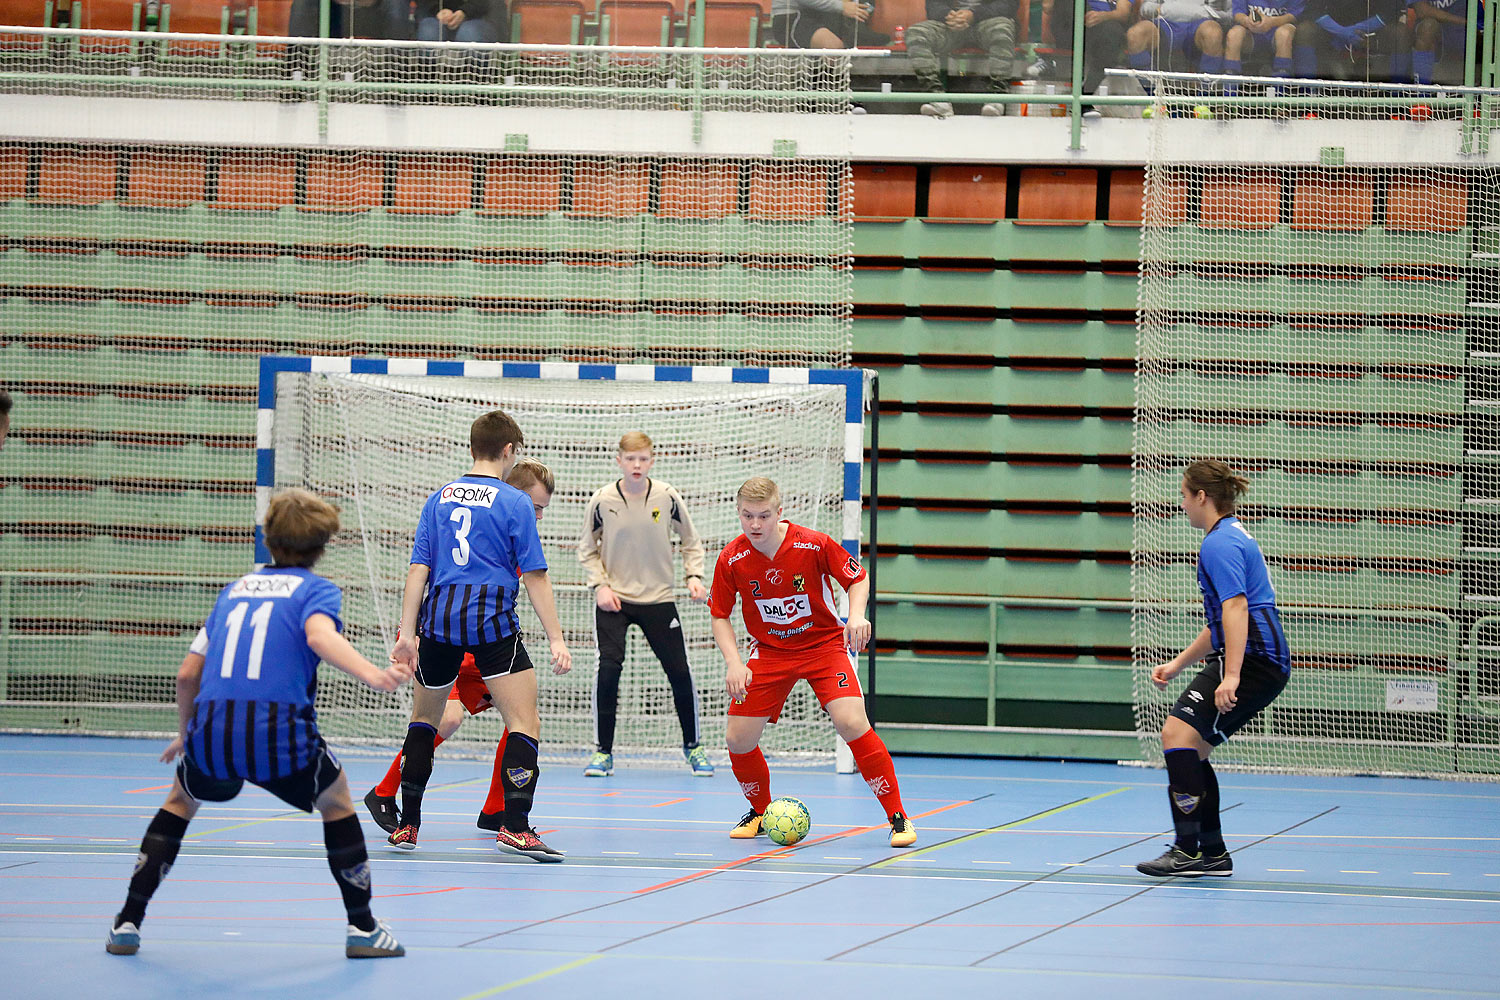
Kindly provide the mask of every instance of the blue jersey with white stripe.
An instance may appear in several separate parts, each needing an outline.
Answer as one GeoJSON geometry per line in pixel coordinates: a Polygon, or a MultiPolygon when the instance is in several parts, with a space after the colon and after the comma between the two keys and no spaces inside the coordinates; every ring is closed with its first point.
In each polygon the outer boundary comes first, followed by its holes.
{"type": "Polygon", "coordinates": [[[1249,617],[1246,650],[1274,663],[1285,673],[1290,671],[1289,651],[1275,604],[1275,596],[1263,555],[1257,543],[1235,516],[1225,516],[1209,529],[1200,547],[1197,576],[1213,647],[1222,652],[1225,647],[1222,603],[1241,594],[1247,599],[1249,617]]]}
{"type": "Polygon", "coordinates": [[[427,589],[418,618],[418,634],[438,641],[467,646],[494,642],[520,630],[514,607],[521,573],[547,569],[536,524],[536,515],[531,499],[524,493],[494,477],[469,474],[435,491],[423,505],[410,562],[430,567],[427,589]]]}
{"type": "Polygon", "coordinates": [[[335,584],[301,567],[268,567],[240,578],[222,590],[192,650],[206,657],[185,750],[197,766],[212,777],[266,780],[288,775],[307,767],[319,743],[314,709],[318,655],[307,645],[306,622],[313,614],[326,614],[340,629],[341,591],[335,584]]]}

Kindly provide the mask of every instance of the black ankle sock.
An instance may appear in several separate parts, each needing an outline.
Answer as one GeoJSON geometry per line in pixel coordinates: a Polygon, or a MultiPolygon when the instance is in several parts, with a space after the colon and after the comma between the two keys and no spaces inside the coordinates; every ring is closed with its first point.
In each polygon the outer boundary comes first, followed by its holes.
{"type": "Polygon", "coordinates": [[[538,744],[534,738],[524,734],[512,732],[507,740],[502,762],[502,784],[504,789],[505,809],[503,822],[506,830],[519,833],[529,828],[529,814],[533,803],[534,791],[540,771],[538,764],[538,744]]]}
{"type": "Polygon", "coordinates": [[[1222,855],[1226,850],[1221,829],[1219,788],[1215,772],[1209,761],[1205,759],[1201,762],[1205,788],[1204,795],[1199,807],[1201,828],[1200,837],[1200,846],[1205,855],[1222,855]]]}
{"type": "Polygon", "coordinates": [[[432,771],[436,730],[425,723],[413,722],[409,726],[402,753],[400,825],[419,827],[421,822],[421,802],[432,771]]]}
{"type": "Polygon", "coordinates": [[[1198,853],[1201,827],[1201,806],[1205,793],[1204,776],[1197,750],[1190,748],[1173,748],[1165,751],[1164,755],[1169,778],[1169,793],[1177,846],[1190,855],[1198,853]]]}
{"type": "Polygon", "coordinates": [[[324,823],[324,837],[329,867],[341,892],[350,924],[366,932],[374,931],[376,925],[370,907],[372,893],[371,876],[364,836],[358,818],[352,815],[341,819],[324,823]]]}
{"type": "Polygon", "coordinates": [[[143,920],[148,903],[178,855],[189,821],[163,809],[158,811],[150,823],[141,843],[134,874],[130,880],[125,904],[114,920],[116,928],[126,921],[139,927],[143,920]]]}

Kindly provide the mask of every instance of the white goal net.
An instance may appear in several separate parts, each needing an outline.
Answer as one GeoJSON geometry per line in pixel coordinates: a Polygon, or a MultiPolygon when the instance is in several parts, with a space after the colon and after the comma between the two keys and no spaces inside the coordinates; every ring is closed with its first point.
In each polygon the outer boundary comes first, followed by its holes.
{"type": "MultiPolygon", "coordinates": [[[[344,528],[317,569],[345,588],[345,634],[369,657],[383,661],[392,643],[418,513],[430,492],[468,470],[468,426],[481,413],[500,407],[517,420],[525,436],[524,454],[547,464],[558,486],[539,528],[575,668],[562,677],[548,669],[546,638],[524,597],[518,602],[527,644],[539,673],[544,756],[572,760],[592,749],[595,731],[591,700],[597,663],[593,600],[575,550],[588,500],[596,489],[619,477],[615,448],[623,432],[642,429],[652,437],[657,461],[652,475],[677,487],[704,542],[708,575],[719,550],[740,532],[732,496],[751,475],[768,475],[780,484],[788,519],[846,538],[846,384],[798,384],[411,376],[384,374],[284,373],[278,375],[272,434],[276,486],[304,486],[341,504],[344,528]]],[[[639,633],[632,631],[621,681],[615,752],[623,761],[681,757],[681,736],[667,679],[639,633]]],[[[342,675],[326,671],[320,686],[319,721],[330,735],[345,741],[367,739],[389,744],[406,728],[409,699],[376,695],[342,675]]],[[[700,706],[700,738],[706,747],[722,746],[727,701],[722,660],[713,646],[706,607],[687,600],[677,560],[678,603],[700,706]]],[[[832,761],[835,734],[808,689],[800,685],[780,722],[767,730],[766,750],[788,760],[832,761]]],[[[486,712],[464,723],[453,747],[482,751],[493,746],[503,727],[497,712],[486,712]]],[[[862,374],[842,371],[858,385],[862,374]]]]}
{"type": "Polygon", "coordinates": [[[1143,213],[1134,484],[1135,707],[1144,756],[1159,760],[1158,730],[1191,670],[1162,694],[1150,684],[1149,669],[1184,647],[1203,625],[1193,566],[1200,537],[1176,508],[1181,471],[1193,459],[1218,457],[1252,480],[1241,518],[1265,551],[1293,655],[1293,675],[1285,694],[1214,758],[1259,767],[1317,771],[1494,776],[1500,773],[1500,718],[1496,668],[1500,594],[1500,534],[1497,528],[1500,386],[1500,206],[1496,170],[1485,155],[1496,94],[1323,83],[1312,89],[1277,80],[1242,80],[1238,93],[1273,97],[1251,105],[1201,93],[1203,78],[1158,74],[1143,213]]]}

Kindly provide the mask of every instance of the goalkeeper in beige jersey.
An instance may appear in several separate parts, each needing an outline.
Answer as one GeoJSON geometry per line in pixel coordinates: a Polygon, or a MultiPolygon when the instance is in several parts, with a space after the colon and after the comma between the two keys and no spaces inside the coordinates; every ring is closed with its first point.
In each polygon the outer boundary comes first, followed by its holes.
{"type": "Polygon", "coordinates": [[[597,778],[611,774],[619,688],[629,626],[638,626],[667,675],[682,730],[684,754],[694,775],[712,776],[715,770],[698,741],[698,700],[691,677],[681,621],[673,598],[674,571],[670,532],[679,534],[688,594],[693,601],[705,601],[708,594],[703,582],[704,549],[680,494],[668,484],[648,477],[654,461],[651,438],[640,431],[623,435],[616,455],[622,478],[598,490],[590,500],[577,550],[594,592],[598,667],[594,693],[597,748],[583,774],[597,778]]]}

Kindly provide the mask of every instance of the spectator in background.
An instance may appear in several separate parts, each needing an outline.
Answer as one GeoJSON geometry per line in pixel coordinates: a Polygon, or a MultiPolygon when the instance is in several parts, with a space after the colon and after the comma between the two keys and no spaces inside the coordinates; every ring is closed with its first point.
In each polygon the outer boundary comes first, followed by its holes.
{"type": "MultiPolygon", "coordinates": [[[[984,49],[988,57],[990,90],[996,93],[1007,93],[1015,51],[1017,0],[926,0],[926,19],[908,28],[905,37],[906,48],[919,90],[931,93],[943,93],[942,71],[947,58],[954,49],[971,46],[984,49]]],[[[940,118],[952,116],[955,110],[949,101],[922,103],[920,110],[923,115],[940,118]]],[[[980,112],[987,117],[1004,115],[1004,104],[986,102],[980,112]]]]}
{"type": "MultiPolygon", "coordinates": [[[[1290,77],[1293,70],[1293,50],[1297,21],[1305,8],[1305,0],[1233,0],[1234,22],[1226,34],[1223,73],[1234,76],[1244,72],[1244,62],[1253,56],[1252,74],[1259,75],[1264,72],[1268,56],[1270,75],[1278,77],[1290,77]]],[[[1233,92],[1233,85],[1226,85],[1226,92],[1233,92]]]]}
{"type": "MultiPolygon", "coordinates": [[[[416,40],[425,41],[495,42],[500,41],[500,32],[488,17],[491,7],[490,0],[416,0],[415,8],[416,40]]],[[[504,17],[504,5],[501,3],[499,13],[504,17]]]]}
{"type": "Polygon", "coordinates": [[[1296,31],[1294,46],[1294,66],[1296,75],[1306,77],[1348,77],[1348,72],[1336,74],[1335,70],[1345,64],[1364,62],[1364,71],[1355,74],[1359,79],[1404,81],[1411,79],[1412,65],[1411,35],[1402,22],[1405,11],[1405,0],[1310,0],[1296,31]],[[1377,71],[1374,55],[1384,53],[1388,58],[1387,66],[1377,71]]]}
{"type": "MultiPolygon", "coordinates": [[[[402,30],[406,6],[392,0],[330,0],[329,37],[338,38],[360,37],[381,39],[407,37],[402,30]]],[[[293,36],[320,37],[320,0],[293,0],[289,18],[288,34],[293,36]]]]}
{"type": "Polygon", "coordinates": [[[10,413],[12,406],[12,401],[8,392],[0,388],[0,450],[3,448],[10,426],[10,413]]]}
{"type": "Polygon", "coordinates": [[[1218,74],[1222,71],[1225,30],[1231,22],[1232,12],[1231,0],[1143,0],[1140,8],[1141,20],[1126,32],[1126,48],[1129,65],[1138,69],[1151,69],[1218,74]],[[1174,65],[1173,53],[1181,53],[1185,63],[1174,65]]]}
{"type": "Polygon", "coordinates": [[[833,49],[866,46],[882,47],[889,44],[890,37],[866,27],[874,9],[874,3],[858,0],[772,0],[771,43],[785,47],[833,49]]]}
{"type": "Polygon", "coordinates": [[[1462,60],[1466,49],[1467,19],[1467,0],[1418,0],[1411,7],[1413,46],[1412,58],[1413,78],[1417,84],[1430,84],[1434,81],[1437,61],[1444,56],[1462,60]]]}
{"type": "MultiPolygon", "coordinates": [[[[1084,18],[1084,72],[1082,84],[1085,93],[1095,94],[1103,81],[1106,68],[1120,63],[1128,26],[1133,21],[1135,12],[1133,0],[1087,0],[1087,8],[1084,18]]],[[[1050,13],[1051,32],[1055,46],[1060,49],[1072,49],[1074,36],[1074,5],[1072,0],[1043,0],[1050,13]]]]}

